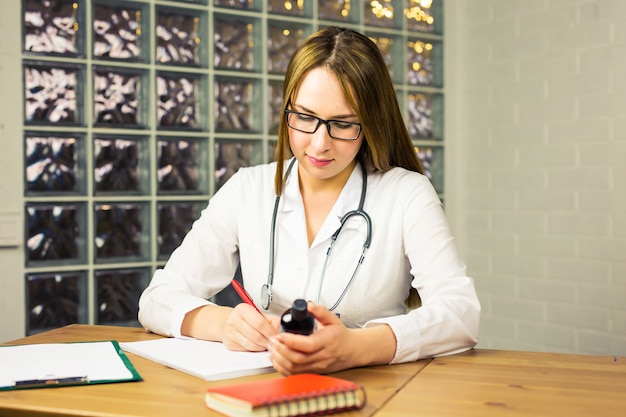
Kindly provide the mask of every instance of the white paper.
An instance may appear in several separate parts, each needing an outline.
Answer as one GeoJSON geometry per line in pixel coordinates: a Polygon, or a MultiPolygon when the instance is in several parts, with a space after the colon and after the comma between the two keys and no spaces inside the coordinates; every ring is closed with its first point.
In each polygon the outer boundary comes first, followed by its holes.
{"type": "Polygon", "coordinates": [[[193,339],[161,338],[156,340],[120,343],[123,350],[206,380],[216,380],[257,374],[274,371],[267,351],[261,352],[245,352],[228,350],[222,343],[193,339]]]}
{"type": "Polygon", "coordinates": [[[58,379],[77,377],[87,377],[89,382],[112,380],[131,380],[133,375],[121,358],[112,342],[106,341],[104,342],[65,343],[19,345],[0,347],[0,387],[9,387],[14,385],[16,381],[58,379]]]}

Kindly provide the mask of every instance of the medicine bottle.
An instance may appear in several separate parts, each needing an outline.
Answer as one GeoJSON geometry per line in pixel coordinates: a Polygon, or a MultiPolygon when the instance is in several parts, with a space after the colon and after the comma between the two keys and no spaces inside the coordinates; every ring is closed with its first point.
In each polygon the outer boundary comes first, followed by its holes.
{"type": "Polygon", "coordinates": [[[313,333],[315,325],[314,317],[307,311],[307,302],[303,299],[296,299],[293,303],[291,308],[286,310],[281,317],[281,331],[298,334],[309,335],[313,333]]]}

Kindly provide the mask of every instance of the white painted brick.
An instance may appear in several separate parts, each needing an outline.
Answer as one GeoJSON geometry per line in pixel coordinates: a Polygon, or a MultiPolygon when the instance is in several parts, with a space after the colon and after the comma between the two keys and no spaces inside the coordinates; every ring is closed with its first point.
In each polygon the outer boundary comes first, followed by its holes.
{"type": "Polygon", "coordinates": [[[609,76],[610,70],[603,68],[592,72],[588,72],[584,74],[564,75],[560,76],[556,75],[548,80],[547,89],[548,97],[558,97],[562,98],[584,96],[602,93],[607,94],[610,90],[611,84],[611,80],[609,76]]]}
{"type": "Polygon", "coordinates": [[[546,111],[547,104],[545,102],[539,103],[525,102],[519,103],[519,124],[524,125],[530,123],[534,124],[541,120],[546,111]]]}
{"type": "Polygon", "coordinates": [[[548,39],[543,33],[533,33],[528,35],[525,35],[514,41],[513,45],[513,51],[515,54],[515,60],[532,59],[537,59],[542,60],[547,56],[548,44],[548,39]]]}
{"type": "Polygon", "coordinates": [[[490,264],[489,257],[486,253],[475,251],[472,247],[466,252],[469,253],[465,257],[465,262],[467,262],[469,274],[472,277],[478,277],[483,275],[489,271],[489,266],[490,264]]]}
{"type": "Polygon", "coordinates": [[[592,330],[608,332],[609,328],[609,311],[604,308],[596,308],[576,305],[572,303],[551,303],[546,306],[547,312],[547,321],[554,324],[565,325],[572,328],[592,330]]]}
{"type": "Polygon", "coordinates": [[[610,23],[614,20],[619,23],[619,18],[625,16],[626,16],[626,3],[621,0],[601,0],[603,1],[582,2],[579,7],[581,15],[590,20],[608,23],[610,23]]]}
{"type": "MultiPolygon", "coordinates": [[[[489,77],[489,84],[493,86],[508,87],[516,81],[517,75],[517,70],[515,62],[511,61],[512,62],[505,62],[495,63],[489,66],[488,73],[489,77]]],[[[504,102],[511,102],[510,97],[509,100],[501,100],[504,102]]]]}
{"type": "Polygon", "coordinates": [[[610,167],[613,169],[612,165],[616,165],[617,159],[623,160],[626,153],[626,142],[623,149],[620,150],[620,144],[611,143],[610,145],[606,140],[601,143],[585,143],[579,145],[579,156],[580,166],[585,168],[584,172],[591,167],[610,167]]]}
{"type": "Polygon", "coordinates": [[[509,212],[494,212],[491,217],[492,221],[492,230],[501,233],[515,233],[538,234],[543,234],[547,231],[546,224],[546,218],[545,214],[536,212],[529,213],[509,212]]]}
{"type": "Polygon", "coordinates": [[[607,359],[608,363],[617,360],[617,356],[626,356],[626,337],[620,337],[619,335],[611,334],[607,334],[603,332],[580,331],[578,335],[578,346],[579,350],[590,354],[603,355],[608,355],[607,359]]]}
{"type": "Polygon", "coordinates": [[[492,167],[511,167],[517,163],[517,147],[513,146],[493,146],[481,150],[477,150],[477,152],[471,152],[472,159],[473,163],[483,168],[487,166],[492,167]]]}
{"type": "Polygon", "coordinates": [[[607,190],[611,190],[611,180],[612,172],[610,168],[593,168],[582,170],[579,168],[568,168],[564,169],[552,169],[547,171],[547,177],[548,189],[553,190],[577,190],[575,189],[607,190]]]}
{"type": "Polygon", "coordinates": [[[613,236],[619,237],[626,238],[626,214],[614,213],[612,219],[612,232],[613,236]]]}
{"type": "Polygon", "coordinates": [[[580,250],[579,256],[584,259],[589,259],[604,260],[608,262],[626,262],[626,241],[622,239],[592,238],[585,238],[587,237],[578,239],[578,243],[580,250]]]}
{"type": "Polygon", "coordinates": [[[471,176],[473,184],[472,191],[482,191],[487,192],[492,190],[492,186],[491,181],[492,174],[490,170],[486,169],[483,165],[475,164],[468,168],[468,175],[471,176]]]}
{"type": "MultiPolygon", "coordinates": [[[[590,119],[597,120],[601,118],[605,118],[607,114],[611,113],[612,104],[606,93],[595,94],[587,94],[577,100],[579,108],[580,117],[584,119],[590,119]]],[[[596,133],[593,137],[598,138],[596,133]]]]}
{"type": "MultiPolygon", "coordinates": [[[[576,284],[570,282],[542,279],[535,279],[525,278],[518,281],[519,289],[519,296],[522,298],[535,299],[539,301],[548,301],[548,313],[551,307],[552,302],[561,303],[568,303],[575,304],[577,295],[577,288],[576,284]]],[[[547,320],[550,321],[550,315],[548,314],[547,320]]]]}
{"type": "Polygon", "coordinates": [[[626,337],[613,334],[607,336],[609,345],[608,346],[608,352],[604,353],[606,354],[614,356],[614,361],[624,361],[623,357],[626,356],[626,337]]]}
{"type": "Polygon", "coordinates": [[[552,279],[572,282],[583,283],[592,280],[597,284],[608,284],[610,280],[611,269],[610,265],[605,262],[594,260],[586,260],[566,258],[547,258],[547,276],[552,279]]]}
{"type": "Polygon", "coordinates": [[[564,52],[571,53],[581,48],[590,47],[609,44],[611,37],[611,31],[608,24],[600,22],[595,22],[576,25],[566,29],[547,32],[548,43],[550,50],[555,53],[562,53],[564,52]]]}
{"type": "Polygon", "coordinates": [[[544,0],[525,0],[521,1],[514,1],[513,6],[515,11],[515,15],[517,16],[536,15],[543,11],[548,10],[547,6],[547,2],[544,0]]]}
{"type": "Polygon", "coordinates": [[[524,190],[533,191],[537,189],[545,189],[547,186],[547,176],[545,171],[532,168],[527,168],[523,167],[519,168],[512,166],[502,168],[498,167],[493,169],[491,173],[492,188],[495,190],[524,190]]]}
{"type": "Polygon", "coordinates": [[[515,339],[516,335],[515,326],[511,326],[510,320],[497,317],[487,317],[482,319],[480,325],[480,329],[481,333],[488,334],[497,334],[504,338],[515,339]]]}
{"type": "MultiPolygon", "coordinates": [[[[525,277],[524,280],[528,277],[546,277],[546,263],[544,258],[539,256],[506,255],[498,255],[493,257],[492,262],[493,270],[503,274],[518,277],[525,277]]],[[[521,278],[515,282],[522,280],[521,278]]]]}
{"type": "Polygon", "coordinates": [[[494,63],[513,62],[516,56],[516,52],[512,42],[499,42],[491,44],[492,55],[492,59],[494,63]]]}
{"type": "Polygon", "coordinates": [[[526,59],[516,60],[516,64],[518,69],[518,78],[517,80],[521,86],[530,85],[541,86],[542,90],[541,98],[545,98],[545,87],[544,82],[549,72],[549,66],[545,59],[527,58],[526,59]]]}
{"type": "Polygon", "coordinates": [[[578,207],[581,212],[605,212],[611,206],[614,197],[612,191],[608,190],[602,190],[598,191],[594,190],[585,190],[577,192],[578,203],[578,207]]]}
{"type": "Polygon", "coordinates": [[[603,45],[596,47],[581,50],[579,53],[580,61],[580,69],[582,73],[593,72],[600,70],[606,70],[610,68],[611,52],[609,45],[603,45]]]}
{"type": "Polygon", "coordinates": [[[610,233],[611,227],[611,217],[603,213],[573,213],[550,214],[547,216],[548,232],[552,234],[574,236],[572,237],[583,236],[606,236],[610,233]]]}
{"type": "Polygon", "coordinates": [[[610,103],[609,109],[608,116],[615,116],[620,117],[624,115],[624,110],[626,107],[626,93],[620,92],[618,93],[614,93],[607,97],[607,101],[610,103]]]}
{"type": "Polygon", "coordinates": [[[508,5],[504,4],[500,1],[489,1],[493,21],[507,21],[517,16],[517,11],[514,4],[508,5]]]}
{"type": "Polygon", "coordinates": [[[552,256],[565,257],[567,256],[572,257],[577,255],[577,247],[576,242],[571,237],[567,236],[541,235],[534,235],[530,236],[519,236],[519,253],[522,255],[540,255],[548,257],[552,256]]]}
{"type": "Polygon", "coordinates": [[[546,350],[551,351],[557,350],[562,352],[568,349],[573,349],[576,339],[576,333],[575,329],[564,326],[560,326],[541,323],[535,323],[519,322],[518,327],[519,339],[528,343],[535,343],[545,347],[546,350]]]}
{"type": "Polygon", "coordinates": [[[626,337],[626,311],[615,310],[611,312],[611,321],[612,331],[617,334],[626,337]]]}
{"type": "Polygon", "coordinates": [[[468,28],[481,28],[492,20],[491,1],[481,1],[474,4],[467,2],[461,2],[458,6],[461,10],[461,16],[464,16],[467,21],[468,28]]]}
{"type": "Polygon", "coordinates": [[[545,112],[543,116],[553,120],[572,120],[576,118],[578,110],[578,100],[574,100],[570,97],[556,97],[552,94],[545,102],[543,107],[545,112]]]}
{"type": "Polygon", "coordinates": [[[547,130],[544,123],[527,123],[523,126],[517,125],[518,126],[497,125],[490,127],[494,142],[499,143],[505,143],[513,145],[517,145],[530,146],[545,143],[547,135],[547,130]]]}
{"type": "Polygon", "coordinates": [[[565,53],[572,54],[581,46],[575,29],[564,29],[557,31],[547,31],[546,35],[548,43],[549,52],[554,54],[565,53]]]}
{"type": "Polygon", "coordinates": [[[518,105],[515,101],[511,101],[507,103],[499,103],[501,104],[491,106],[486,109],[489,115],[489,124],[506,125],[513,125],[517,123],[518,105]]]}
{"type": "Polygon", "coordinates": [[[472,211],[489,209],[498,210],[514,210],[516,207],[516,195],[515,191],[500,190],[494,191],[484,191],[471,189],[467,197],[468,210],[472,211]]]}
{"type": "Polygon", "coordinates": [[[555,54],[549,54],[546,58],[546,66],[548,79],[554,79],[563,76],[570,76],[579,73],[580,69],[579,60],[575,54],[567,55],[557,53],[555,54]]]}
{"type": "Polygon", "coordinates": [[[542,34],[546,33],[550,26],[548,21],[550,17],[549,13],[541,11],[539,12],[530,14],[526,14],[518,13],[519,34],[523,38],[531,36],[535,36],[539,33],[542,34]]]}
{"type": "Polygon", "coordinates": [[[516,297],[516,280],[512,277],[507,277],[502,276],[498,277],[493,277],[485,279],[480,279],[483,283],[477,287],[477,291],[481,294],[485,295],[489,294],[491,296],[490,300],[491,312],[493,312],[494,300],[498,300],[503,296],[512,297],[516,297]]]}
{"type": "Polygon", "coordinates": [[[517,244],[517,240],[514,234],[492,233],[482,233],[476,232],[475,234],[476,238],[472,245],[475,250],[487,253],[491,255],[495,255],[503,253],[509,253],[516,250],[517,244]]]}
{"type": "MultiPolygon", "coordinates": [[[[626,19],[618,19],[626,15],[626,13],[620,13],[622,14],[616,15],[617,19],[612,23],[613,33],[613,40],[615,44],[623,46],[626,42],[626,19]]],[[[626,59],[622,56],[622,59],[626,59]]],[[[619,2],[622,3],[624,2],[619,2]]]]}
{"type": "Polygon", "coordinates": [[[605,118],[604,119],[561,121],[553,121],[547,124],[547,136],[549,144],[559,144],[576,142],[577,143],[606,141],[610,136],[612,130],[611,123],[605,118]]]}
{"type": "Polygon", "coordinates": [[[612,273],[611,284],[621,287],[626,287],[626,262],[613,262],[611,265],[612,269],[612,273]]]}
{"type": "Polygon", "coordinates": [[[626,189],[626,166],[613,166],[613,178],[614,190],[616,191],[615,196],[616,199],[626,199],[626,193],[624,192],[626,189]]]}
{"type": "Polygon", "coordinates": [[[615,311],[621,311],[626,312],[626,287],[602,285],[596,285],[591,279],[588,284],[583,284],[579,285],[580,293],[580,304],[588,306],[602,306],[605,308],[615,311]]]}
{"type": "Polygon", "coordinates": [[[499,317],[507,317],[515,319],[529,320],[535,322],[543,322],[545,319],[545,304],[531,299],[521,299],[505,296],[501,296],[492,300],[493,308],[493,313],[499,317]]]}
{"type": "Polygon", "coordinates": [[[524,190],[519,192],[519,208],[522,210],[536,211],[534,210],[557,211],[573,211],[576,207],[576,192],[565,190],[556,190],[552,191],[544,190],[528,191],[524,190]]]}
{"type": "Polygon", "coordinates": [[[486,213],[482,212],[476,212],[468,215],[467,220],[466,227],[470,230],[477,232],[487,232],[491,230],[491,226],[490,215],[486,213]]]}
{"type": "Polygon", "coordinates": [[[543,167],[547,168],[564,167],[570,167],[575,166],[576,160],[577,150],[575,145],[563,143],[565,144],[551,145],[537,146],[519,147],[519,165],[527,167],[543,167]]]}

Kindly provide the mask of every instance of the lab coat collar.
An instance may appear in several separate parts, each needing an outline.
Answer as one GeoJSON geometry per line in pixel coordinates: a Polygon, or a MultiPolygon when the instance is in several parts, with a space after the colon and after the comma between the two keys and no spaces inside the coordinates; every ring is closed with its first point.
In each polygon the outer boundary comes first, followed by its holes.
{"type": "MultiPolygon", "coordinates": [[[[322,226],[311,247],[312,248],[330,238],[340,225],[342,217],[348,212],[357,209],[361,195],[362,183],[362,171],[359,164],[357,163],[324,224],[322,226]]],[[[299,187],[298,174],[298,163],[296,162],[286,182],[284,190],[279,207],[279,219],[280,227],[284,229],[287,233],[295,235],[302,233],[306,237],[306,226],[302,199],[299,187]]]]}

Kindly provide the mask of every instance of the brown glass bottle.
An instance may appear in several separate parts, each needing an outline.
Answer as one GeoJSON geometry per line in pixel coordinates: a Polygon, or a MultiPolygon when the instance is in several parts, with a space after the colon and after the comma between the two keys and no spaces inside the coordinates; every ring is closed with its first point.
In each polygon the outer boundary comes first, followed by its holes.
{"type": "Polygon", "coordinates": [[[307,302],[303,299],[296,299],[293,303],[291,308],[285,311],[281,317],[281,331],[286,332],[305,335],[309,335],[313,333],[315,325],[315,321],[312,315],[307,311],[307,302]]]}

